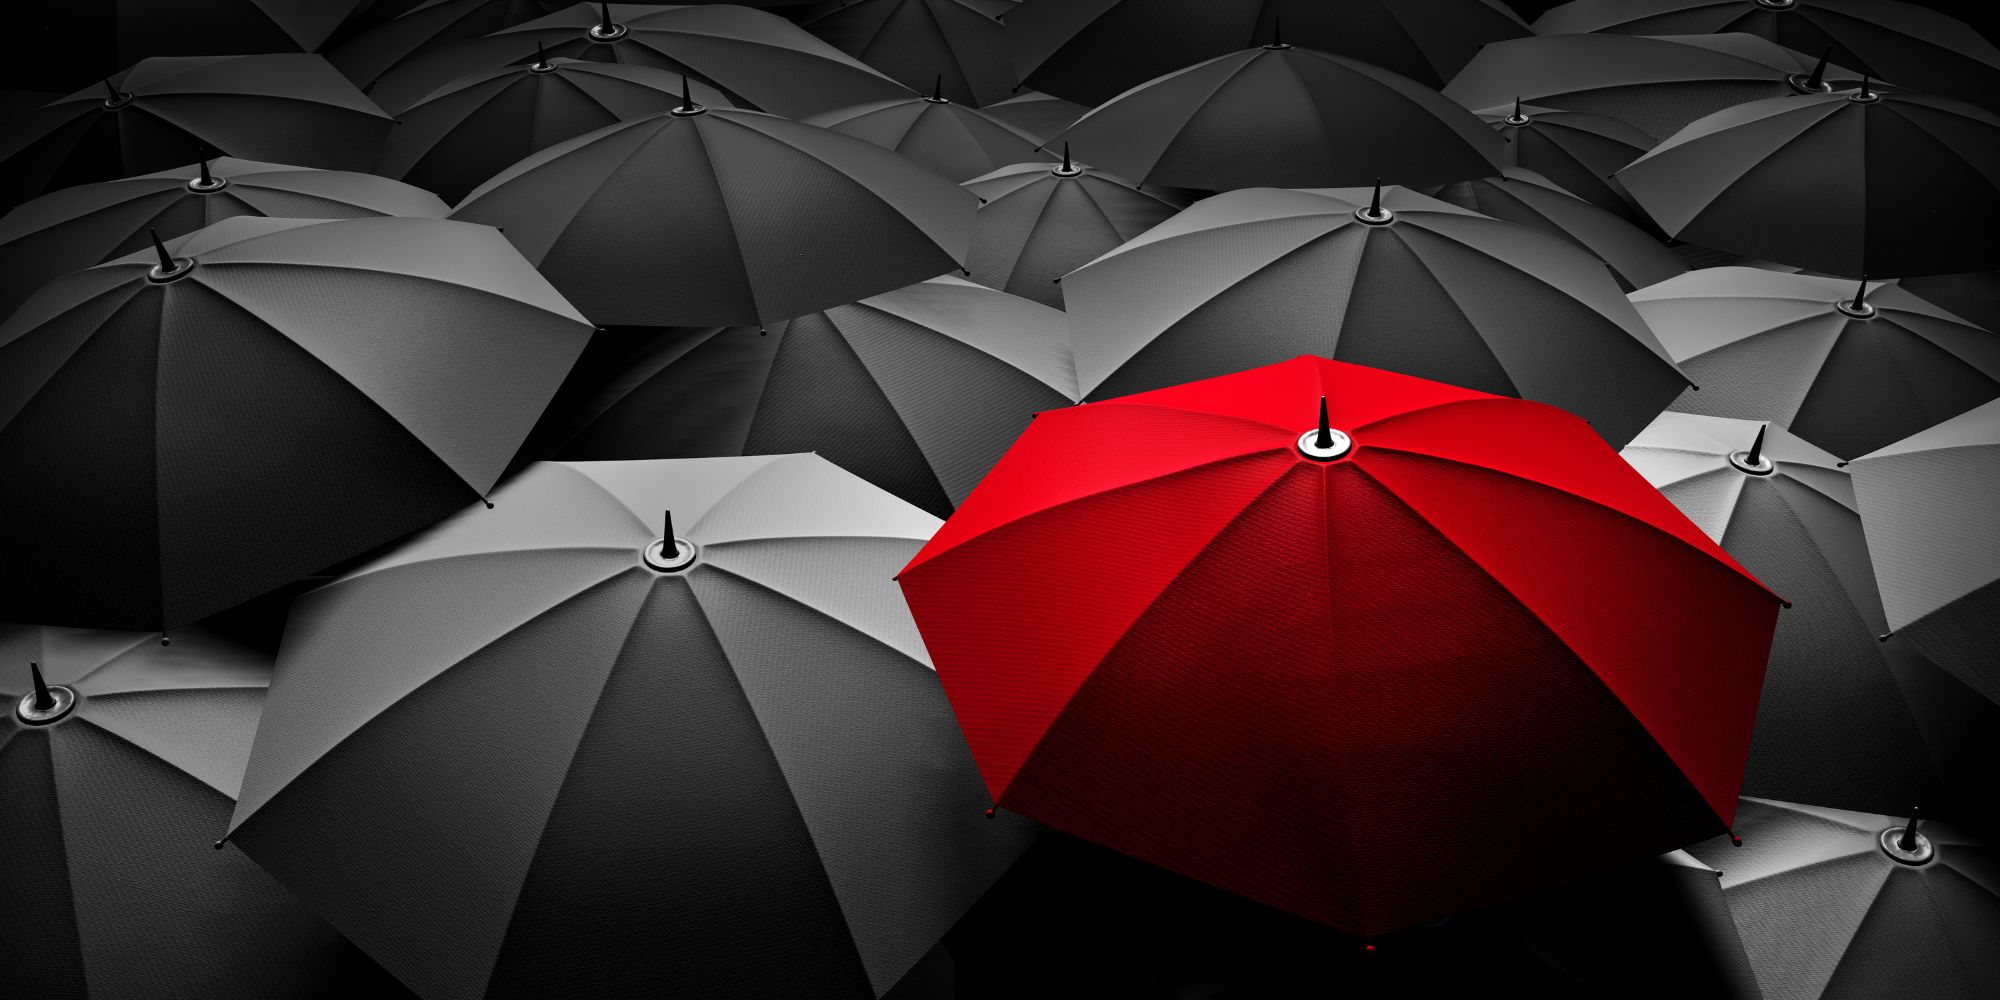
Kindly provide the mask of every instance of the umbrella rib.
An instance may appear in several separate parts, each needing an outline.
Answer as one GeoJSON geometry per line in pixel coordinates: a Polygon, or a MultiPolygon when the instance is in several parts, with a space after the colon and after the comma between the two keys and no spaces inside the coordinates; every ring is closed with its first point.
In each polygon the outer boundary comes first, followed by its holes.
{"type": "Polygon", "coordinates": [[[70,683],[77,685],[83,684],[116,661],[148,642],[151,637],[152,633],[139,633],[131,643],[90,669],[70,683]]]}
{"type": "MultiPolygon", "coordinates": [[[[262,260],[224,260],[205,263],[205,267],[219,270],[252,267],[286,267],[305,266],[317,271],[338,271],[372,275],[383,275],[443,286],[458,291],[469,292],[579,325],[585,325],[589,322],[579,315],[561,313],[526,300],[501,292],[453,281],[449,279],[352,264],[311,263],[302,265],[284,261],[262,260]]],[[[282,230],[268,235],[282,235],[293,230],[282,230]]],[[[245,312],[264,320],[246,308],[245,312]]]]}
{"type": "MultiPolygon", "coordinates": [[[[872,643],[928,670],[934,669],[930,664],[924,663],[903,650],[857,625],[762,581],[740,572],[709,561],[706,565],[709,569],[736,579],[798,607],[867,639],[872,643]]],[[[859,536],[836,536],[841,537],[863,537],[859,536]]],[[[910,541],[904,538],[897,541],[910,541]]],[[[754,704],[751,711],[755,714],[754,704]]]]}
{"type": "MultiPolygon", "coordinates": [[[[1097,408],[1123,407],[1148,409],[1181,414],[1193,415],[1264,428],[1269,428],[1288,433],[1301,429],[1241,415],[1136,401],[1134,397],[1127,396],[1092,402],[1086,405],[1097,408]]],[[[1276,451],[1279,446],[1272,446],[1276,451]]]]}
{"type": "MultiPolygon", "coordinates": [[[[700,152],[698,159],[707,170],[710,189],[714,191],[716,203],[727,221],[731,234],[739,238],[729,241],[730,250],[739,267],[752,309],[760,322],[766,318],[759,299],[759,284],[750,272],[750,263],[742,248],[737,220],[698,121],[688,123],[700,152]]],[[[720,119],[711,114],[700,117],[736,125],[730,119],[720,119]]],[[[766,139],[772,138],[756,130],[744,129],[766,139]]],[[[787,142],[783,144],[789,148],[797,149],[787,142]]]]}
{"type": "MultiPolygon", "coordinates": [[[[1843,584],[1841,574],[1828,557],[1823,547],[1818,544],[1804,545],[1813,560],[1824,569],[1829,577],[1841,585],[1835,587],[1845,605],[1853,614],[1856,621],[1866,623],[1869,619],[1863,607],[1855,601],[1855,597],[1848,587],[1843,584]]],[[[1811,538],[1814,534],[1806,525],[1806,520],[1781,490],[1776,488],[1779,483],[1773,482],[1772,492],[1790,520],[1796,525],[1801,534],[1811,538]]],[[[1855,516],[1858,526],[1858,512],[1846,511],[1855,516]]],[[[1925,741],[1926,751],[1930,749],[1929,741],[1925,741]]],[[[1898,683],[1898,691],[1903,690],[1898,683]]],[[[1875,634],[1871,627],[1870,634],[1875,634]]]]}

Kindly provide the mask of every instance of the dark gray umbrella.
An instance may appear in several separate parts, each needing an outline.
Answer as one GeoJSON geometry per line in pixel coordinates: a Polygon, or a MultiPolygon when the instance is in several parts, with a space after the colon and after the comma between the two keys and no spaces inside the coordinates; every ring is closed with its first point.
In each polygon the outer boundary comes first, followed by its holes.
{"type": "Polygon", "coordinates": [[[565,0],[425,0],[392,17],[379,19],[339,42],[326,55],[332,64],[360,86],[369,87],[388,71],[429,51],[460,40],[476,38],[539,18],[569,5],[565,0]]]}
{"type": "Polygon", "coordinates": [[[1039,411],[1073,404],[1076,392],[1066,317],[1056,310],[954,277],[945,277],[772,325],[764,336],[749,327],[668,330],[661,333],[593,398],[551,420],[570,436],[556,457],[568,460],[679,458],[812,451],[938,517],[948,516],[1039,411]]]}
{"type": "Polygon", "coordinates": [[[1972,323],[1990,331],[2000,332],[2000,271],[1985,271],[1905,278],[1897,281],[1899,287],[1972,323]]]}
{"type": "Polygon", "coordinates": [[[1618,172],[1617,179],[1668,235],[1714,248],[1847,277],[1892,277],[1953,272],[2000,265],[2000,116],[1963,101],[1863,88],[1855,92],[1781,97],[1736,106],[1697,120],[1618,172]]]}
{"type": "Polygon", "coordinates": [[[1145,80],[1270,39],[1279,22],[1291,42],[1358,59],[1434,88],[1450,78],[1482,45],[1529,34],[1527,27],[1503,5],[1490,0],[1104,0],[1029,0],[1005,18],[1017,76],[1027,85],[1076,101],[1098,104],[1145,80]]]}
{"type": "Polygon", "coordinates": [[[1014,127],[988,117],[980,111],[941,96],[935,89],[931,96],[898,98],[829,111],[804,120],[808,123],[858,138],[897,152],[960,183],[1008,164],[1056,158],[1038,148],[1038,140],[1014,127]]]}
{"type": "Polygon", "coordinates": [[[2000,711],[1901,643],[1879,641],[1887,629],[1850,478],[1835,457],[1771,423],[1667,412],[1625,447],[1623,457],[1755,576],[1794,605],[1779,616],[1743,784],[1743,793],[1876,812],[1892,811],[1919,800],[1941,815],[1967,819],[2000,815],[1990,793],[2000,769],[2000,711]]]}
{"type": "Polygon", "coordinates": [[[1893,645],[1907,641],[1995,703],[2000,705],[2000,521],[1995,521],[1993,499],[2000,488],[2000,401],[1990,402],[1854,460],[1850,466],[1869,548],[1880,583],[1893,645]]]}
{"type": "Polygon", "coordinates": [[[1577,197],[1536,172],[1509,166],[1500,176],[1450,184],[1425,192],[1435,198],[1491,217],[1521,224],[1558,236],[1603,260],[1626,291],[1656,283],[1688,270],[1677,254],[1625,219],[1577,197]]]}
{"type": "Polygon", "coordinates": [[[1605,115],[1630,124],[1659,141],[1697,118],[1739,103],[1773,97],[1816,92],[1859,84],[1859,74],[1837,66],[1822,66],[1813,58],[1751,35],[1728,33],[1713,35],[1633,36],[1629,35],[1545,35],[1497,42],[1482,49],[1444,89],[1446,95],[1472,108],[1496,108],[1520,100],[1525,104],[1605,115]]]}
{"type": "Polygon", "coordinates": [[[334,169],[362,170],[371,165],[392,123],[389,117],[316,54],[148,58],[96,84],[12,121],[0,136],[0,199],[14,203],[54,188],[145,173],[182,164],[203,145],[234,157],[334,169]]]}
{"type": "Polygon", "coordinates": [[[329,221],[238,217],[143,252],[53,280],[0,325],[0,482],[0,566],[0,619],[119,628],[157,628],[201,618],[431,523],[489,490],[587,340],[590,326],[492,229],[433,219],[388,217],[329,221]]]}
{"type": "Polygon", "coordinates": [[[1026,90],[1007,100],[982,106],[981,110],[994,119],[1013,126],[1043,141],[1050,140],[1089,111],[1089,107],[1032,90],[1026,90]]]}
{"type": "Polygon", "coordinates": [[[407,992],[239,852],[214,852],[209,845],[227,826],[272,672],[268,656],[199,630],[176,632],[170,646],[154,634],[0,625],[0,841],[9,862],[4,905],[0,905],[0,953],[9,997],[119,1000],[182,997],[252,1000],[275,998],[409,997],[407,992]]]}
{"type": "Polygon", "coordinates": [[[498,226],[539,269],[597,323],[624,325],[750,325],[805,314],[962,268],[978,199],[934,171],[862,140],[763,113],[692,106],[607,127],[533,154],[471,193],[453,217],[498,226]]]}
{"type": "Polygon", "coordinates": [[[58,275],[150,248],[149,229],[171,239],[235,215],[329,219],[389,215],[443,218],[450,209],[431,192],[371,174],[323,170],[223,157],[129,178],[58,189],[15,208],[0,219],[0,316],[10,312],[45,282],[58,275]]]}
{"type": "Polygon", "coordinates": [[[1504,165],[1532,170],[1576,196],[1609,211],[1638,217],[1625,192],[1611,175],[1653,147],[1656,140],[1623,121],[1604,115],[1515,103],[1478,112],[1507,142],[1502,155],[1504,165]]]}
{"type": "Polygon", "coordinates": [[[683,86],[694,101],[713,106],[729,104],[722,92],[681,75],[648,66],[551,58],[474,74],[450,83],[401,114],[401,125],[389,136],[375,170],[426,188],[455,204],[484,182],[525,157],[557,143],[632,118],[668,111],[682,103],[683,86]]]}
{"type": "Polygon", "coordinates": [[[1990,841],[1932,822],[1752,798],[1741,801],[1734,828],[1742,847],[1720,838],[1689,847],[1687,852],[1722,872],[1721,886],[1764,995],[1777,1000],[1877,1000],[1888,997],[1921,997],[1927,1000],[1978,1000],[1990,997],[2000,974],[2000,888],[2000,850],[1990,841]]]}
{"type": "Polygon", "coordinates": [[[1262,46],[1219,56],[1143,83],[1090,111],[1053,141],[1070,141],[1104,169],[1144,183],[1217,190],[1262,186],[1366,185],[1377,177],[1404,184],[1434,184],[1487,175],[1498,170],[1502,141],[1472,114],[1416,81],[1350,58],[1274,41],[1262,46]]]}
{"type": "Polygon", "coordinates": [[[1003,21],[1019,0],[823,0],[784,13],[816,36],[914,90],[931,88],[934,75],[943,75],[942,95],[956,102],[983,105],[1008,99],[1017,88],[1003,21]]]}
{"type": "Polygon", "coordinates": [[[675,6],[581,3],[485,36],[430,48],[379,78],[369,93],[386,108],[401,112],[453,80],[475,72],[533,61],[541,45],[548,56],[645,65],[691,74],[726,93],[732,104],[796,118],[865,102],[908,96],[911,91],[775,14],[724,4],[675,6]]]}
{"type": "Polygon", "coordinates": [[[148,57],[315,51],[326,42],[345,17],[365,4],[366,0],[65,0],[9,6],[18,16],[8,29],[9,55],[0,77],[10,85],[47,86],[67,91],[148,57]]]}
{"type": "Polygon", "coordinates": [[[1061,164],[1026,163],[1003,167],[962,185],[982,199],[968,257],[968,268],[979,282],[1059,309],[1065,304],[1056,279],[1110,251],[1186,207],[1190,200],[1188,193],[1169,188],[1145,188],[1065,158],[1061,164]]]}
{"type": "Polygon", "coordinates": [[[1614,447],[1625,444],[1689,384],[1627,302],[1601,261],[1557,237],[1483,216],[1398,188],[1387,188],[1375,202],[1367,189],[1248,189],[1211,197],[1063,278],[1081,390],[1089,400],[1118,396],[1313,354],[1559,406],[1585,417],[1614,447]]]}
{"type": "Polygon", "coordinates": [[[893,987],[1027,844],[1033,825],[1007,814],[984,818],[989,799],[892,577],[940,523],[813,455],[533,465],[496,494],[494,511],[475,508],[297,601],[229,838],[425,998],[612,996],[872,999],[893,987]]]}
{"type": "Polygon", "coordinates": [[[1775,422],[1836,455],[1851,459],[2000,396],[2000,339],[1890,284],[1878,285],[1749,267],[1718,267],[1693,271],[1632,293],[1632,304],[1700,391],[1687,391],[1670,408],[1692,413],[1775,422]]]}

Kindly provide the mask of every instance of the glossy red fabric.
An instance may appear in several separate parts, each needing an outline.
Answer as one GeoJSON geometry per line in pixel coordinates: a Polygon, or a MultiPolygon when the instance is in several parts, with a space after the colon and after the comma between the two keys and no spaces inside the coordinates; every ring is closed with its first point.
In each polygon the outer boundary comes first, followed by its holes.
{"type": "Polygon", "coordinates": [[[911,608],[996,803],[1159,865],[1358,934],[1398,929],[1651,855],[1718,833],[1731,819],[1779,602],[1619,458],[1583,421],[1556,408],[1305,356],[1266,368],[1042,414],[899,577],[911,608]],[[1322,395],[1353,450],[1324,464],[1298,453],[1322,395]]]}

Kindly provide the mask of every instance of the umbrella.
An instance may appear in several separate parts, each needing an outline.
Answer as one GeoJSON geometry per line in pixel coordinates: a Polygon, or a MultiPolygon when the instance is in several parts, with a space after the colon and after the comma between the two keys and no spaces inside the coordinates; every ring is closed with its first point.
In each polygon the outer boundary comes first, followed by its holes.
{"type": "Polygon", "coordinates": [[[1159,187],[1148,189],[1070,160],[1066,145],[1062,164],[1026,163],[1007,166],[968,181],[963,186],[981,198],[967,265],[979,282],[1059,309],[1064,302],[1056,279],[1110,251],[1188,206],[1188,193],[1159,187]]]}
{"type": "Polygon", "coordinates": [[[962,266],[977,199],[933,171],[862,140],[758,112],[688,106],[600,129],[533,154],[472,191],[453,216],[499,227],[551,281],[599,323],[625,325],[757,324],[812,312],[935,276],[962,266]]]}
{"type": "Polygon", "coordinates": [[[1995,484],[2000,481],[2000,402],[1990,402],[1854,460],[1851,469],[1868,544],[1881,587],[1892,646],[1906,641],[1995,703],[2000,703],[1999,633],[1994,626],[2000,607],[2000,532],[1991,513],[1995,484]]]}
{"type": "Polygon", "coordinates": [[[1899,287],[1980,327],[1992,331],[2000,331],[2000,271],[1988,271],[1903,278],[1897,282],[1899,287]]]}
{"type": "Polygon", "coordinates": [[[1699,119],[1617,173],[1617,178],[1667,234],[1706,246],[1848,277],[1932,274],[2000,266],[2000,117],[1966,102],[1904,93],[1882,93],[1866,87],[1853,93],[1793,96],[1751,102],[1699,119]]]}
{"type": "Polygon", "coordinates": [[[1887,628],[1849,476],[1835,457],[1774,424],[1668,412],[1625,447],[1624,458],[1736,559],[1795,605],[1779,618],[1744,779],[1744,793],[1877,812],[1906,808],[1915,799],[1948,816],[1994,810],[1989,792],[2000,769],[2000,712],[1901,643],[1878,641],[1887,628]]]}
{"type": "Polygon", "coordinates": [[[901,154],[956,181],[964,181],[1009,164],[1035,160],[1051,161],[1055,158],[1039,149],[1037,139],[1007,124],[994,120],[977,110],[942,97],[938,89],[931,96],[899,98],[830,111],[807,118],[805,122],[868,141],[901,154]]]}
{"type": "Polygon", "coordinates": [[[569,6],[564,0],[424,0],[391,17],[380,19],[343,40],[326,54],[331,63],[359,85],[368,88],[388,72],[439,47],[510,28],[569,6]]]}
{"type": "Polygon", "coordinates": [[[1877,285],[1746,267],[1720,267],[1693,271],[1632,293],[1632,304],[1700,391],[1687,391],[1670,408],[1707,415],[1776,422],[1838,456],[1853,458],[2000,396],[2000,343],[1991,335],[1889,284],[1877,285]]]}
{"type": "Polygon", "coordinates": [[[121,73],[12,121],[0,138],[0,198],[12,203],[60,186],[125,177],[187,163],[188,155],[204,144],[228,156],[333,169],[364,169],[372,163],[392,121],[316,54],[146,58],[121,73]]]}
{"type": "Polygon", "coordinates": [[[1994,867],[2000,856],[1992,843],[1933,822],[1752,798],[1744,800],[1737,812],[1741,849],[1717,839],[1690,847],[1688,852],[1723,871],[1721,884],[1756,976],[1767,997],[1806,1000],[1846,1000],[1919,995],[1930,1000],[1969,1000],[1991,996],[1991,985],[2000,981],[2000,951],[1991,946],[2000,935],[2000,883],[1994,867]]]}
{"type": "Polygon", "coordinates": [[[1990,103],[2000,94],[2000,51],[1966,23],[1918,4],[1886,0],[1629,0],[1573,0],[1542,15],[1533,25],[1539,35],[1608,31],[1636,35],[1747,32],[1801,52],[1829,52],[1836,61],[1907,86],[1990,103]]]}
{"type": "Polygon", "coordinates": [[[866,102],[908,96],[911,91],[774,14],[732,5],[665,6],[581,3],[479,38],[458,41],[431,49],[381,77],[369,93],[385,107],[398,111],[413,105],[440,87],[466,74],[536,60],[538,44],[550,56],[645,65],[691,74],[724,92],[732,104],[796,118],[866,102]]]}
{"type": "Polygon", "coordinates": [[[147,57],[314,51],[326,41],[343,19],[366,0],[192,0],[141,2],[126,0],[62,0],[19,5],[8,31],[9,54],[0,80],[12,85],[55,86],[66,92],[147,57]]]}
{"type": "Polygon", "coordinates": [[[444,87],[402,113],[402,126],[392,131],[376,170],[426,188],[455,203],[493,176],[527,156],[562,141],[635,117],[668,111],[681,104],[684,83],[692,99],[713,106],[728,106],[726,97],[713,88],[655,67],[554,58],[469,75],[444,87]]]}
{"type": "Polygon", "coordinates": [[[129,178],[58,189],[15,208],[0,219],[0,271],[9,277],[0,288],[0,315],[10,312],[50,278],[150,248],[149,229],[171,239],[235,215],[330,219],[387,215],[442,218],[450,209],[430,192],[370,174],[323,170],[223,157],[129,178]]]}
{"type": "Polygon", "coordinates": [[[934,75],[943,74],[942,94],[954,102],[982,105],[1009,99],[1016,83],[1002,18],[1018,4],[1015,0],[834,0],[786,12],[794,21],[824,41],[913,89],[931,86],[934,75]]]}
{"type": "Polygon", "coordinates": [[[1038,411],[1069,405],[1076,399],[1067,320],[1056,310],[953,277],[943,277],[773,325],[764,337],[747,327],[665,330],[573,417],[572,435],[557,456],[567,460],[675,458],[813,451],[881,488],[942,518],[952,511],[1038,411]]]}
{"type": "Polygon", "coordinates": [[[1528,35],[1526,26],[1499,3],[1488,0],[1357,0],[1333,4],[1316,0],[1029,0],[1005,18],[1017,76],[1024,84],[1073,100],[1097,105],[1146,80],[1270,39],[1280,23],[1292,42],[1360,60],[1431,87],[1441,86],[1484,44],[1528,35]]]}
{"type": "Polygon", "coordinates": [[[1518,103],[1477,113],[1508,141],[1501,158],[1506,166],[1530,170],[1560,185],[1563,189],[1606,210],[1630,215],[1635,214],[1624,191],[1610,175],[1656,145],[1651,137],[1620,120],[1605,115],[1527,105],[1518,103]]]}
{"type": "Polygon", "coordinates": [[[0,482],[0,511],[1,619],[122,628],[157,628],[201,618],[436,521],[489,490],[588,338],[590,327],[493,230],[435,219],[382,217],[331,221],[237,218],[49,283],[0,326],[0,482]]]}
{"type": "Polygon", "coordinates": [[[1143,83],[1090,111],[1058,137],[1088,151],[1094,165],[1145,183],[1218,190],[1259,186],[1354,185],[1381,178],[1404,184],[1441,183],[1489,174],[1498,169],[1502,142],[1474,116],[1421,84],[1363,62],[1273,40],[1270,44],[1213,58],[1143,83]]]}
{"type": "Polygon", "coordinates": [[[1552,403],[1585,417],[1614,447],[1626,443],[1690,384],[1627,302],[1602,262],[1555,236],[1483,217],[1403,189],[1303,191],[1253,188],[1208,198],[1063,279],[1081,391],[1094,400],[1230,372],[1309,352],[1480,390],[1552,403]]]}
{"type": "Polygon", "coordinates": [[[992,823],[965,743],[890,577],[939,522],[811,455],[673,461],[535,464],[496,494],[494,511],[475,508],[294,603],[277,674],[228,838],[425,998],[591,996],[871,998],[892,987],[1024,847],[1033,827],[1010,817],[992,823]]]}
{"type": "Polygon", "coordinates": [[[1306,357],[1233,375],[1042,414],[898,578],[996,806],[1279,908],[1361,935],[1402,928],[1663,852],[1729,823],[1778,602],[1612,452],[1582,421],[1557,409],[1323,359],[1306,357]],[[1563,849],[1520,864],[1559,827],[1563,849]]]}
{"type": "Polygon", "coordinates": [[[1666,138],[1690,122],[1718,110],[1748,101],[1854,85],[1860,74],[1810,58],[1751,35],[1728,33],[1716,35],[1642,36],[1612,35],[1547,35],[1498,42],[1481,50],[1444,89],[1445,95],[1471,108],[1496,108],[1519,100],[1528,105],[1605,115],[1634,126],[1655,140],[1666,138]]]}
{"type": "Polygon", "coordinates": [[[6,961],[8,995],[26,998],[88,997],[100,1000],[182,997],[252,1000],[273,998],[408,997],[408,993],[244,856],[209,849],[229,818],[272,669],[267,656],[201,630],[178,631],[169,647],[152,634],[0,625],[0,830],[11,868],[0,923],[0,960],[6,961]]]}
{"type": "Polygon", "coordinates": [[[1605,261],[1622,288],[1628,291],[1659,282],[1689,270],[1679,256],[1630,222],[1574,195],[1533,171],[1509,166],[1499,176],[1446,185],[1425,193],[1449,204],[1553,234],[1605,261]]]}
{"type": "Polygon", "coordinates": [[[1007,100],[981,106],[981,110],[989,117],[1010,125],[1045,142],[1053,138],[1088,111],[1089,107],[1031,90],[1026,90],[1007,100]]]}

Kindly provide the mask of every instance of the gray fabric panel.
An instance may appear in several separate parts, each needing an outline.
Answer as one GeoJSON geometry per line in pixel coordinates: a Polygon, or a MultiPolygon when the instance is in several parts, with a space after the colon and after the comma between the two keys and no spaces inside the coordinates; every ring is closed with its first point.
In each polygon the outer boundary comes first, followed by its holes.
{"type": "Polygon", "coordinates": [[[1791,422],[1793,431],[1845,459],[1866,454],[2000,396],[2000,381],[1888,318],[1878,316],[1875,320],[1850,320],[1791,422]]]}
{"type": "Polygon", "coordinates": [[[2000,941],[2000,900],[1960,879],[1947,890],[1944,885],[1954,879],[1950,872],[1934,868],[1912,869],[1897,866],[1888,876],[1820,1000],[1874,1000],[1889,997],[1921,997],[1927,1000],[1977,1000],[1992,996],[1993,980],[1976,980],[1953,946],[1954,931],[1965,933],[1968,923],[1984,928],[1982,950],[1991,954],[1994,941],[2000,941]]]}
{"type": "Polygon", "coordinates": [[[739,541],[706,546],[702,554],[712,565],[808,607],[928,666],[928,654],[894,576],[923,547],[920,539],[861,537],[831,537],[827,538],[778,538],[739,541]]]}
{"type": "MultiPolygon", "coordinates": [[[[1352,298],[1341,322],[1336,359],[1507,396],[1521,394],[1487,342],[1484,324],[1463,310],[1406,242],[1407,227],[1391,226],[1369,231],[1366,251],[1353,280],[1352,298]]],[[[1478,267],[1478,251],[1454,245],[1443,251],[1452,254],[1451,266],[1478,267]]]]}
{"type": "MultiPolygon", "coordinates": [[[[1867,853],[1835,859],[1725,890],[1746,950],[1767,1000],[1819,1000],[1894,865],[1870,845],[1860,845],[1867,853]]],[[[1752,834],[1738,829],[1748,845],[1752,834]]],[[[1726,854],[1719,862],[1728,865],[1726,854]]]]}
{"type": "Polygon", "coordinates": [[[1933,612],[1897,633],[1898,638],[1907,639],[1932,660],[1951,672],[1991,701],[2000,704],[2000,638],[2000,583],[1990,583],[1933,612]]]}
{"type": "Polygon", "coordinates": [[[88,697],[77,709],[78,715],[183,771],[233,801],[240,786],[265,696],[261,688],[161,691],[88,697]]]}
{"type": "Polygon", "coordinates": [[[69,865],[50,754],[50,730],[28,731],[16,724],[10,712],[0,723],[0,797],[7,805],[0,809],[0,844],[5,844],[10,866],[0,886],[0,957],[9,967],[9,988],[23,996],[52,1000],[85,1000],[90,996],[78,936],[69,865]]]}

